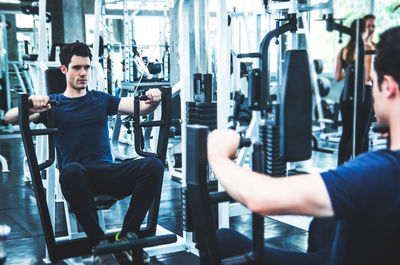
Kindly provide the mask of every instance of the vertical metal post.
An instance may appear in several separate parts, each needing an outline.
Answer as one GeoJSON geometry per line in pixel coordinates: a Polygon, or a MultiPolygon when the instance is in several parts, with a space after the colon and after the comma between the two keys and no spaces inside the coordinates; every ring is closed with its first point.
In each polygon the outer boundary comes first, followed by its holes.
{"type": "Polygon", "coordinates": [[[94,57],[93,55],[92,62],[94,63],[98,63],[99,61],[98,57],[100,46],[99,48],[100,29],[100,25],[102,22],[102,18],[101,20],[102,14],[102,1],[104,0],[96,0],[95,3],[95,11],[94,9],[95,15],[95,27],[93,45],[93,51],[94,57]]]}
{"type": "MultiPolygon", "coordinates": [[[[297,32],[293,32],[292,34],[291,32],[291,49],[297,49],[298,47],[298,37],[296,33],[297,32]]],[[[290,7],[288,13],[291,14],[297,14],[297,0],[291,0],[290,3],[290,7]]],[[[287,48],[286,50],[288,50],[287,48]]]]}
{"type": "Polygon", "coordinates": [[[369,13],[372,14],[374,14],[375,8],[375,0],[370,0],[370,9],[369,13]]]}
{"type": "Polygon", "coordinates": [[[355,39],[356,37],[356,48],[355,53],[356,51],[355,72],[354,90],[353,111],[353,121],[352,142],[352,158],[354,158],[356,154],[356,144],[357,118],[357,114],[358,94],[359,84],[358,80],[359,76],[359,70],[358,72],[359,66],[359,45],[360,37],[359,39],[360,34],[359,29],[359,24],[360,20],[357,20],[356,27],[356,34],[355,39]]]}
{"type": "Polygon", "coordinates": [[[169,65],[168,46],[170,37],[167,35],[167,31],[170,26],[170,21],[168,17],[168,12],[167,5],[165,5],[164,8],[164,14],[163,16],[164,20],[163,39],[163,50],[161,47],[162,53],[161,51],[160,56],[163,56],[163,70],[162,68],[164,82],[170,80],[170,77],[168,76],[169,72],[169,65]]]}
{"type": "MultiPolygon", "coordinates": [[[[179,7],[180,18],[179,21],[179,37],[178,50],[180,55],[179,58],[181,85],[180,98],[181,96],[181,118],[182,122],[181,127],[182,128],[181,135],[182,142],[181,146],[182,156],[182,188],[187,187],[186,180],[186,156],[187,152],[186,147],[187,140],[186,123],[186,102],[191,100],[192,96],[192,84],[191,79],[192,75],[191,66],[195,58],[192,55],[191,50],[190,35],[194,30],[192,20],[191,22],[190,11],[194,0],[180,0],[179,7]]],[[[189,251],[193,251],[191,247],[193,233],[189,232],[183,231],[183,236],[186,242],[188,243],[189,251]]]]}
{"type": "MultiPolygon", "coordinates": [[[[8,50],[7,39],[6,24],[6,20],[5,15],[1,15],[1,19],[2,27],[1,27],[3,38],[2,37],[4,51],[7,53],[3,53],[3,51],[0,51],[2,54],[1,56],[4,58],[0,58],[0,64],[4,62],[4,69],[1,69],[1,67],[0,67],[0,71],[4,71],[5,85],[6,86],[2,89],[5,89],[7,101],[6,110],[7,111],[11,109],[11,103],[10,82],[9,75],[8,56],[7,52],[8,50]]],[[[0,75],[1,77],[1,72],[0,75]]]]}
{"type": "Polygon", "coordinates": [[[310,70],[311,75],[312,85],[315,97],[317,109],[319,120],[320,127],[323,131],[326,127],[324,122],[322,122],[324,119],[324,114],[322,110],[321,99],[318,86],[317,80],[317,76],[314,65],[311,52],[310,45],[309,46],[310,38],[310,29],[308,21],[308,19],[304,17],[304,14],[301,14],[301,17],[303,24],[305,36],[306,45],[308,54],[310,70]]]}
{"type": "Polygon", "coordinates": [[[195,19],[195,43],[196,65],[195,70],[196,72],[204,74],[208,72],[207,40],[208,26],[208,0],[196,0],[194,3],[195,13],[194,11],[195,19]]]}
{"type": "MultiPolygon", "coordinates": [[[[216,15],[217,19],[216,54],[216,64],[218,65],[217,72],[217,97],[218,101],[217,108],[217,125],[218,129],[228,129],[228,118],[230,114],[230,90],[231,86],[230,73],[230,49],[231,41],[230,30],[228,26],[228,16],[226,8],[226,0],[221,0],[217,2],[217,11],[216,15]]],[[[229,203],[221,203],[218,205],[219,227],[229,227],[229,203]]],[[[219,184],[218,190],[223,190],[222,184],[219,184]]]]}
{"type": "Polygon", "coordinates": [[[262,30],[261,27],[262,16],[261,14],[257,14],[256,19],[256,43],[260,43],[261,41],[261,35],[262,37],[261,30],[262,30]]]}
{"type": "Polygon", "coordinates": [[[46,0],[40,0],[39,3],[39,24],[38,29],[39,33],[38,44],[38,61],[42,62],[46,62],[48,61],[48,57],[47,50],[48,52],[47,45],[46,22],[46,0]]]}
{"type": "Polygon", "coordinates": [[[129,67],[130,55],[129,57],[131,44],[129,41],[129,17],[127,5],[127,0],[123,0],[123,34],[124,38],[123,43],[124,43],[123,47],[124,69],[123,78],[125,82],[129,82],[129,67]]]}

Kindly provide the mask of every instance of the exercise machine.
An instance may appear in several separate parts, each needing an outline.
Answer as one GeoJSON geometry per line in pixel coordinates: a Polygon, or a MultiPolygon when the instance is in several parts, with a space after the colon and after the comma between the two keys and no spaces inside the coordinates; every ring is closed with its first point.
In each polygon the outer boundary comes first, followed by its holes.
{"type": "MultiPolygon", "coordinates": [[[[48,129],[31,130],[29,126],[29,120],[28,107],[29,103],[27,94],[19,94],[19,123],[30,170],[41,221],[49,257],[49,259],[53,262],[63,259],[85,255],[91,253],[91,247],[86,237],[68,238],[56,238],[55,233],[55,225],[52,219],[50,211],[54,211],[54,199],[55,193],[54,189],[55,181],[53,177],[47,174],[47,178],[51,181],[47,181],[46,194],[42,179],[45,175],[41,173],[45,168],[49,167],[54,163],[55,157],[55,151],[53,135],[59,131],[53,127],[52,116],[52,111],[48,111],[48,129]],[[39,164],[33,143],[33,136],[38,135],[46,135],[48,140],[48,150],[49,158],[43,163],[39,164]]],[[[99,255],[105,253],[125,250],[133,248],[141,248],[163,244],[174,243],[177,239],[175,235],[166,235],[156,236],[158,212],[161,193],[161,187],[149,211],[146,228],[140,231],[139,236],[145,238],[134,242],[109,245],[108,247],[103,246],[95,249],[95,253],[99,255]]],[[[162,106],[163,110],[162,120],[158,121],[154,121],[150,124],[135,122],[136,126],[135,130],[148,126],[160,126],[160,132],[166,137],[160,137],[157,149],[157,153],[149,153],[137,148],[137,152],[143,156],[155,156],[164,162],[168,140],[168,136],[170,124],[170,90],[164,89],[162,106]]],[[[116,201],[108,196],[94,199],[98,202],[99,209],[109,207],[116,201]]],[[[139,98],[135,98],[135,104],[138,109],[139,106],[139,98]]],[[[115,233],[108,234],[109,238],[113,238],[115,233]]]]}

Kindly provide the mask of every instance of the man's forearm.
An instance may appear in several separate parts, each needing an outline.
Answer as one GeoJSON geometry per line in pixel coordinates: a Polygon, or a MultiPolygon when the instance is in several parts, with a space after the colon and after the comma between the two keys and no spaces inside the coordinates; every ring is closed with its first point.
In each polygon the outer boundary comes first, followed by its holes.
{"type": "Polygon", "coordinates": [[[320,175],[301,175],[283,178],[275,178],[247,170],[239,166],[226,157],[209,157],[210,164],[219,182],[223,185],[230,196],[247,207],[252,211],[262,215],[291,214],[309,215],[323,217],[333,216],[333,210],[327,190],[323,181],[320,175]]]}
{"type": "MultiPolygon", "coordinates": [[[[14,108],[10,110],[9,110],[5,115],[4,119],[7,123],[15,125],[18,124],[19,119],[18,108],[14,108]]],[[[30,122],[37,120],[40,115],[39,113],[31,113],[29,117],[29,121],[32,121],[30,122]]]]}
{"type": "Polygon", "coordinates": [[[6,113],[4,118],[5,122],[12,124],[17,124],[18,122],[18,108],[14,108],[10,110],[6,113]]]}
{"type": "Polygon", "coordinates": [[[246,169],[239,166],[233,161],[228,158],[219,156],[209,157],[209,162],[218,180],[224,187],[230,196],[231,196],[237,201],[245,205],[250,209],[254,211],[253,203],[254,201],[253,196],[257,197],[258,190],[263,188],[262,193],[266,192],[265,191],[264,187],[268,187],[267,182],[269,177],[246,169]]]}

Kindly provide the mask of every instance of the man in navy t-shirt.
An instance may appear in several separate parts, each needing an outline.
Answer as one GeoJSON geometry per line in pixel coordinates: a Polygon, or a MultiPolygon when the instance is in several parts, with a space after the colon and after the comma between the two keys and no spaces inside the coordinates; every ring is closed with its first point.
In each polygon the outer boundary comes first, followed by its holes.
{"type": "MultiPolygon", "coordinates": [[[[247,170],[235,164],[232,160],[236,155],[240,136],[233,131],[216,130],[208,136],[208,160],[217,178],[231,196],[254,212],[265,215],[286,214],[296,214],[319,217],[333,217],[339,221],[333,248],[329,251],[313,253],[298,253],[279,249],[265,248],[264,255],[265,264],[322,264],[341,265],[346,264],[357,265],[400,264],[400,93],[400,26],[389,30],[382,34],[378,45],[372,73],[374,106],[378,125],[390,133],[390,148],[363,154],[335,169],[320,174],[310,175],[302,175],[284,178],[273,178],[247,170]]],[[[241,254],[252,249],[248,239],[238,234],[234,236],[222,229],[219,233],[219,240],[223,257],[241,254]]]]}
{"type": "MultiPolygon", "coordinates": [[[[57,100],[57,104],[53,107],[54,111],[55,127],[59,128],[59,132],[55,137],[55,142],[62,159],[62,168],[60,172],[60,182],[63,195],[74,211],[80,224],[94,245],[105,240],[104,232],[99,225],[93,197],[102,194],[110,194],[120,199],[133,194],[130,204],[124,219],[121,232],[117,235],[117,239],[135,237],[133,233],[137,233],[155,195],[160,188],[164,168],[160,160],[155,158],[143,158],[121,163],[113,163],[108,132],[108,116],[117,114],[134,114],[134,102],[132,98],[119,98],[102,92],[87,90],[88,79],[90,72],[90,64],[92,56],[88,46],[82,43],[65,44],[60,52],[61,70],[65,75],[67,85],[63,94],[53,94],[48,97],[35,95],[30,96],[33,106],[30,117],[31,121],[46,123],[45,115],[40,115],[52,107],[48,103],[49,99],[57,100]]],[[[161,99],[161,91],[157,89],[149,89],[146,93],[148,100],[140,102],[140,114],[145,115],[155,111],[161,99]]],[[[18,109],[12,109],[6,115],[5,120],[11,123],[18,123],[18,109]]]]}

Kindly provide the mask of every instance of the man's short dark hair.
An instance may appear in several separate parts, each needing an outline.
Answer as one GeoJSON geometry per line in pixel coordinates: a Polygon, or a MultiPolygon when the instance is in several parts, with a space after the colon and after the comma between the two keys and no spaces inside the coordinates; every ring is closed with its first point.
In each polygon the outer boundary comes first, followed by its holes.
{"type": "Polygon", "coordinates": [[[376,54],[374,62],[374,68],[377,74],[379,87],[382,83],[384,75],[389,75],[393,77],[400,86],[400,27],[394,27],[384,32],[380,37],[380,40],[376,47],[376,54]]]}
{"type": "Polygon", "coordinates": [[[75,43],[66,44],[63,46],[60,52],[60,63],[68,68],[68,66],[71,61],[72,56],[74,55],[84,57],[89,57],[90,61],[92,59],[92,55],[90,49],[86,44],[79,42],[73,42],[75,43]]]}
{"type": "Polygon", "coordinates": [[[374,19],[375,21],[376,17],[372,14],[368,14],[363,17],[364,20],[374,19]]]}

